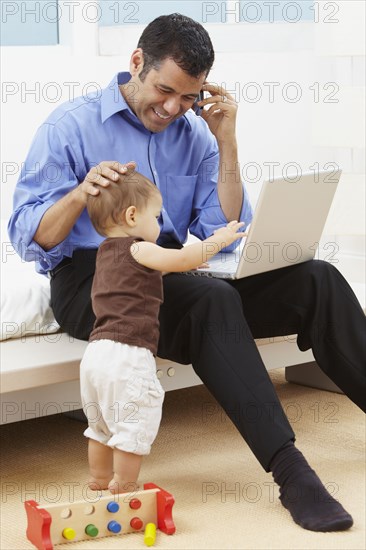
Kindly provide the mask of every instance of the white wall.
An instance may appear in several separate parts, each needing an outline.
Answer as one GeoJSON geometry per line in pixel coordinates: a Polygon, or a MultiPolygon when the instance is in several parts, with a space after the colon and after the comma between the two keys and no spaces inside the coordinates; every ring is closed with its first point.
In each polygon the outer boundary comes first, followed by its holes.
{"type": "MultiPolygon", "coordinates": [[[[346,274],[353,279],[364,281],[363,271],[365,214],[364,177],[365,170],[362,113],[365,88],[363,66],[365,59],[363,26],[364,2],[338,2],[341,8],[337,14],[338,23],[325,23],[322,16],[317,24],[308,22],[263,24],[206,24],[217,53],[210,80],[226,86],[239,102],[238,126],[239,157],[250,196],[255,204],[263,179],[272,174],[290,173],[300,168],[308,171],[332,162],[342,165],[344,172],[326,228],[325,239],[336,241],[342,249],[339,256],[347,256],[346,274]],[[301,97],[297,102],[296,93],[301,97]]],[[[2,165],[1,218],[7,218],[11,211],[12,195],[19,171],[35,130],[57,103],[92,89],[96,86],[104,87],[117,71],[128,69],[129,56],[143,28],[139,25],[101,28],[77,18],[73,23],[61,22],[61,45],[50,47],[1,47],[2,77],[2,165]]]]}
{"type": "MultiPolygon", "coordinates": [[[[268,25],[263,24],[255,29],[251,26],[237,24],[207,25],[217,51],[215,64],[209,80],[222,84],[233,93],[239,104],[238,125],[238,137],[243,176],[248,182],[249,191],[255,202],[263,177],[269,176],[269,168],[262,163],[280,163],[276,173],[291,161],[303,166],[305,170],[314,163],[311,120],[307,113],[311,107],[311,93],[306,93],[306,88],[312,81],[312,25],[308,23],[299,23],[291,27],[285,24],[268,25]],[[297,90],[288,86],[292,81],[302,90],[302,100],[292,103],[283,98],[287,88],[289,95],[297,90]],[[274,102],[270,98],[271,83],[275,83],[274,102]],[[271,51],[271,43],[276,44],[276,51],[271,51]]],[[[143,27],[139,25],[124,27],[101,27],[100,32],[100,51],[103,55],[88,53],[88,38],[94,45],[94,36],[85,24],[80,27],[87,39],[77,32],[76,21],[68,30],[75,38],[69,37],[69,45],[56,47],[2,48],[3,108],[2,112],[3,134],[2,146],[3,170],[2,206],[1,217],[7,217],[11,210],[11,198],[21,163],[26,153],[36,128],[54,108],[60,102],[94,89],[93,83],[101,87],[106,86],[118,70],[127,70],[130,52],[134,49],[143,27]],[[26,121],[21,131],[15,121],[26,121]],[[73,88],[71,83],[78,83],[73,88]]]]}

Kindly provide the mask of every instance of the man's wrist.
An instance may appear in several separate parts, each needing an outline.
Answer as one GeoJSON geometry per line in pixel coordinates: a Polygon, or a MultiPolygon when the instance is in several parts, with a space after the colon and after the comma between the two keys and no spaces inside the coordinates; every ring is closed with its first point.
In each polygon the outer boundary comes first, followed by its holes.
{"type": "Polygon", "coordinates": [[[87,203],[87,194],[82,188],[81,184],[77,184],[79,185],[70,193],[74,194],[73,198],[78,204],[84,208],[86,207],[87,203]]]}
{"type": "Polygon", "coordinates": [[[220,154],[229,153],[231,154],[229,155],[237,155],[238,148],[237,143],[236,137],[234,136],[235,137],[225,140],[218,140],[217,142],[220,154]]]}

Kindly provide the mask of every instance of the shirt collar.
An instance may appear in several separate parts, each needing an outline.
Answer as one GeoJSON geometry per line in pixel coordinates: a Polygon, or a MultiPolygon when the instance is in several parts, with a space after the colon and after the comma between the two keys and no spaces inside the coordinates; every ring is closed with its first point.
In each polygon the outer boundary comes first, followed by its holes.
{"type": "Polygon", "coordinates": [[[101,104],[101,118],[103,123],[109,118],[115,114],[122,111],[127,110],[133,115],[132,111],[126,102],[118,87],[120,84],[124,84],[130,80],[131,76],[129,72],[123,72],[116,75],[107,87],[102,91],[101,104]]]}
{"type": "MultiPolygon", "coordinates": [[[[133,117],[137,118],[126,102],[118,87],[119,85],[127,83],[131,78],[131,74],[128,72],[121,72],[116,75],[107,87],[102,91],[101,104],[101,117],[102,123],[115,114],[124,110],[128,110],[133,117]]],[[[187,116],[183,114],[183,118],[188,125],[189,129],[192,130],[191,125],[187,116]]]]}

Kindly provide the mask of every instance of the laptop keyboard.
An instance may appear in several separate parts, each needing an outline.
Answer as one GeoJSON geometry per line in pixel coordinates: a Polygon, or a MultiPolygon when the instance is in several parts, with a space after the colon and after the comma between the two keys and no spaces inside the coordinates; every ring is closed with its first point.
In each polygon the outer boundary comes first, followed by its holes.
{"type": "Polygon", "coordinates": [[[209,261],[209,266],[211,266],[207,269],[210,271],[216,272],[220,272],[235,273],[237,269],[238,265],[238,261],[234,258],[230,260],[227,260],[217,261],[212,264],[211,265],[209,261]]]}

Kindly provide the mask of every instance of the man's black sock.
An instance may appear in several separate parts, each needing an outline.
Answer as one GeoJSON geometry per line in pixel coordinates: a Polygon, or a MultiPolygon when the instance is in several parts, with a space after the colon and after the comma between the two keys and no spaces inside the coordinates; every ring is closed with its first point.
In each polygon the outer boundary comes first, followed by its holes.
{"type": "Polygon", "coordinates": [[[291,440],[283,446],[275,455],[272,460],[270,466],[274,480],[280,487],[280,499],[283,506],[289,510],[295,522],[305,529],[324,532],[333,531],[340,531],[348,529],[353,525],[353,520],[340,503],[333,498],[326,489],[315,472],[309,465],[300,451],[295,446],[291,440]]]}

